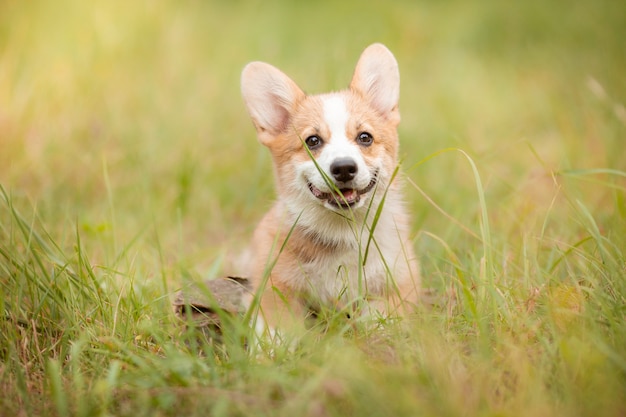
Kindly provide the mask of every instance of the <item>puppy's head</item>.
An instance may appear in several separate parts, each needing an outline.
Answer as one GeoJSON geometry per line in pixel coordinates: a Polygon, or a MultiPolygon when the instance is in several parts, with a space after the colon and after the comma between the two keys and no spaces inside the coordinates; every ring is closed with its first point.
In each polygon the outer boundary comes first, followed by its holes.
{"type": "Polygon", "coordinates": [[[376,189],[388,186],[396,166],[398,141],[396,129],[400,119],[398,110],[399,88],[399,75],[397,63],[391,52],[382,44],[373,44],[363,52],[357,64],[349,89],[339,92],[320,95],[307,95],[286,75],[269,64],[258,62],[247,64],[242,75],[242,91],[245,102],[258,134],[259,141],[270,149],[274,161],[279,195],[296,213],[308,207],[323,207],[332,211],[357,210],[365,205],[376,189]]]}

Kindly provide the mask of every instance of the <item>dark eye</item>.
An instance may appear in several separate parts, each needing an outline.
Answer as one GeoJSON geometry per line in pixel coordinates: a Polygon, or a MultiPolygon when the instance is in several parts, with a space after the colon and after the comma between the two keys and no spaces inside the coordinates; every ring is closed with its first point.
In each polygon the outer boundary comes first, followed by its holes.
{"type": "Polygon", "coordinates": [[[363,132],[359,133],[356,139],[357,143],[363,146],[370,146],[373,142],[374,139],[372,135],[368,132],[363,132]]]}
{"type": "Polygon", "coordinates": [[[319,136],[315,135],[311,135],[305,139],[305,143],[309,149],[313,150],[321,146],[323,143],[322,139],[319,136]]]}

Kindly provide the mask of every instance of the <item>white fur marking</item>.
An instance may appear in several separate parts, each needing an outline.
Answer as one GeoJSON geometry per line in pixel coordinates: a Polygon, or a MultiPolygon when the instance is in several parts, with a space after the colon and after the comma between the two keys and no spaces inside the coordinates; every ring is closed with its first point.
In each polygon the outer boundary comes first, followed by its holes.
{"type": "Polygon", "coordinates": [[[335,96],[323,100],[324,119],[331,132],[331,137],[334,141],[340,138],[346,139],[346,130],[348,119],[348,114],[343,97],[335,96]]]}
{"type": "Polygon", "coordinates": [[[330,173],[330,167],[335,160],[339,158],[348,157],[352,159],[356,162],[358,169],[358,173],[353,182],[353,186],[357,189],[361,189],[367,186],[371,180],[370,171],[364,160],[359,147],[354,141],[349,139],[346,134],[349,120],[349,114],[345,102],[345,98],[341,96],[331,96],[323,100],[324,120],[330,131],[331,135],[327,143],[318,157],[318,164],[328,173],[330,173]]]}

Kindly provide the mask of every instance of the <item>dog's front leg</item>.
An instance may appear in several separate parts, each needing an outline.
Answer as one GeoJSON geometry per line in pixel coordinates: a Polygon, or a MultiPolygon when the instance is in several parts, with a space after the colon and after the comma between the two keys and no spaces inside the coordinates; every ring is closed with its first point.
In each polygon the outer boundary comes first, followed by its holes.
{"type": "Polygon", "coordinates": [[[267,286],[262,295],[255,324],[255,330],[256,336],[260,345],[268,344],[274,346],[280,345],[293,347],[305,331],[305,316],[307,309],[295,292],[284,286],[267,286]]]}

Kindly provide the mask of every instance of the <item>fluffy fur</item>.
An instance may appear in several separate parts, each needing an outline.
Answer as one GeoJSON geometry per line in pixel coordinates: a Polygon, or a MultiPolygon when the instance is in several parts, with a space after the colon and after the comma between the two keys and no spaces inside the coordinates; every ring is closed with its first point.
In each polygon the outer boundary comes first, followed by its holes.
{"type": "Polygon", "coordinates": [[[261,318],[273,329],[299,325],[307,313],[325,308],[346,309],[348,313],[405,314],[417,300],[419,287],[418,267],[408,235],[409,223],[398,182],[393,176],[398,163],[399,75],[397,63],[391,52],[382,44],[373,44],[363,52],[358,62],[349,88],[343,91],[319,95],[306,95],[288,76],[269,64],[258,62],[249,63],[242,72],[242,93],[260,142],[269,148],[273,159],[278,198],[271,210],[265,215],[254,233],[250,274],[255,290],[261,290],[261,318]],[[382,210],[373,224],[382,203],[382,210]]]}

